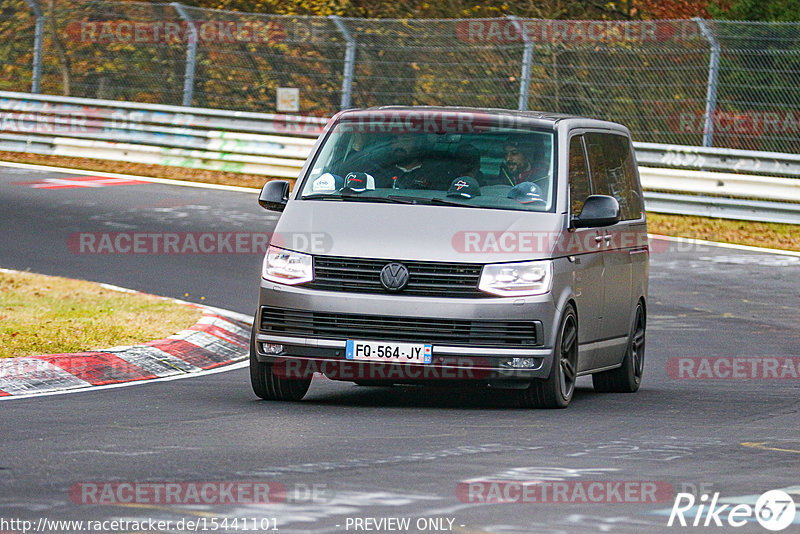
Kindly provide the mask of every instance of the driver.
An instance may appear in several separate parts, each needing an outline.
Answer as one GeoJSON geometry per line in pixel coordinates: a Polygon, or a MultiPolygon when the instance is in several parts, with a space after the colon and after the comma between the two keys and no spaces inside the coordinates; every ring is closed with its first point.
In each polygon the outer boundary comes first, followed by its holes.
{"type": "Polygon", "coordinates": [[[428,159],[421,145],[422,139],[420,135],[412,134],[395,135],[390,139],[391,156],[390,163],[376,174],[376,186],[381,187],[398,189],[402,188],[415,189],[443,189],[441,182],[442,171],[428,159]]]}

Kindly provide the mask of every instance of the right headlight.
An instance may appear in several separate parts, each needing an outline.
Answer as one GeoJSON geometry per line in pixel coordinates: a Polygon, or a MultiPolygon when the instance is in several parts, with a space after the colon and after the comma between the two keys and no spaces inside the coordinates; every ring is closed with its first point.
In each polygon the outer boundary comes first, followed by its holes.
{"type": "Polygon", "coordinates": [[[313,281],[313,263],[312,256],[307,254],[287,250],[272,246],[269,246],[263,262],[262,273],[263,278],[270,281],[283,284],[292,285],[313,281]]]}
{"type": "Polygon", "coordinates": [[[550,292],[552,279],[552,262],[548,260],[526,262],[484,265],[479,284],[479,289],[489,293],[501,296],[528,296],[544,294],[550,292]]]}

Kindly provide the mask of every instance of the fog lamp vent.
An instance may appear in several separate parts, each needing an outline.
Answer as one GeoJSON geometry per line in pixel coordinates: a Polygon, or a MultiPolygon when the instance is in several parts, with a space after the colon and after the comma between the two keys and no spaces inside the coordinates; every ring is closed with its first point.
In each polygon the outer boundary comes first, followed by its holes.
{"type": "Polygon", "coordinates": [[[519,357],[513,357],[511,363],[513,368],[529,369],[537,367],[537,362],[535,358],[531,358],[529,357],[525,358],[519,357]]]}
{"type": "Polygon", "coordinates": [[[280,344],[262,343],[262,352],[268,354],[276,355],[284,353],[284,346],[280,344]]]}

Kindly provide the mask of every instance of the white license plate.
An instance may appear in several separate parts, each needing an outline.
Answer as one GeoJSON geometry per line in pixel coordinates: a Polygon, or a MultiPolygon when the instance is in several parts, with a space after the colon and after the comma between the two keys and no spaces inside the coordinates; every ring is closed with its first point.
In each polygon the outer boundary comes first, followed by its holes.
{"type": "Polygon", "coordinates": [[[387,342],[346,340],[346,358],[350,360],[381,361],[385,362],[398,363],[430,364],[432,360],[432,344],[418,344],[387,342]]]}

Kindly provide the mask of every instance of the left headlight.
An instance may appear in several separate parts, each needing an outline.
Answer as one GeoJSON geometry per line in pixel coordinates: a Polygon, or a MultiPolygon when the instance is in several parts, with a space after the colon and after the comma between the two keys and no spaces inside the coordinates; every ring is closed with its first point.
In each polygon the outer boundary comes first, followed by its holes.
{"type": "Polygon", "coordinates": [[[313,263],[311,255],[301,253],[287,250],[272,246],[269,246],[263,262],[262,273],[263,278],[270,281],[283,284],[292,285],[308,282],[313,280],[313,263]]]}
{"type": "Polygon", "coordinates": [[[552,278],[552,261],[547,260],[528,262],[484,265],[479,284],[479,289],[489,293],[501,296],[528,296],[545,294],[550,291],[552,278]]]}

